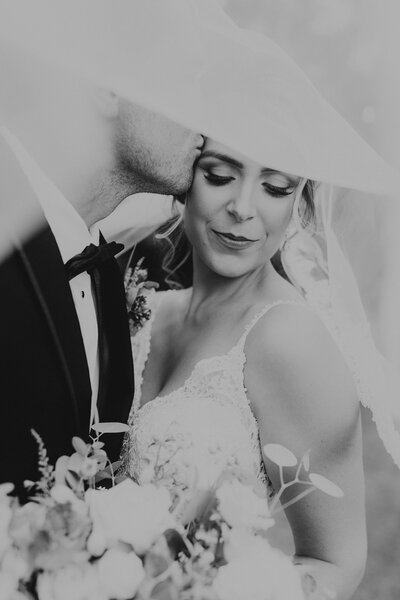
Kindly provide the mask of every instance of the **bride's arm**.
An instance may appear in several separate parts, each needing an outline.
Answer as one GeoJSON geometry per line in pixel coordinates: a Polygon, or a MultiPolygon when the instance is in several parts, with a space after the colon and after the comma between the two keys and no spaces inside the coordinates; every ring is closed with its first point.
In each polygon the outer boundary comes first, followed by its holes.
{"type": "MultiPolygon", "coordinates": [[[[296,553],[295,560],[300,569],[314,577],[320,590],[326,589],[335,593],[338,600],[349,599],[360,582],[364,571],[366,558],[366,534],[361,430],[359,408],[352,378],[339,351],[326,329],[312,313],[301,307],[279,306],[271,310],[250,334],[246,346],[247,364],[245,374],[248,391],[259,423],[261,443],[281,443],[300,457],[311,447],[311,470],[325,476],[342,488],[345,497],[334,498],[316,490],[287,509],[286,514],[293,533],[296,553]]],[[[277,490],[280,486],[278,468],[267,460],[266,469],[277,490]]],[[[289,489],[283,496],[282,503],[305,490],[301,485],[289,489]]],[[[286,471],[289,479],[294,479],[295,469],[286,471]]]]}

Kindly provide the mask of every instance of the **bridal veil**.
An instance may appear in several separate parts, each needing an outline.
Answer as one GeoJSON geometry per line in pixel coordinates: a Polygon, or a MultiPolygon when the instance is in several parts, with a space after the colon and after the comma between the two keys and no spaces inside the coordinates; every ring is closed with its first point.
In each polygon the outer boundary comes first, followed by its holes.
{"type": "Polygon", "coordinates": [[[376,347],[366,316],[356,281],[351,269],[335,218],[336,197],[344,187],[374,194],[395,194],[400,177],[350,126],[319,93],[303,72],[284,51],[265,36],[239,28],[214,0],[35,0],[0,0],[0,41],[52,62],[139,104],[143,105],[220,142],[266,166],[319,182],[315,195],[316,214],[312,227],[296,229],[286,243],[282,255],[283,264],[290,279],[319,313],[334,337],[355,378],[361,403],[370,408],[380,436],[396,464],[400,467],[400,437],[394,426],[392,411],[393,399],[399,397],[399,384],[376,347]]]}

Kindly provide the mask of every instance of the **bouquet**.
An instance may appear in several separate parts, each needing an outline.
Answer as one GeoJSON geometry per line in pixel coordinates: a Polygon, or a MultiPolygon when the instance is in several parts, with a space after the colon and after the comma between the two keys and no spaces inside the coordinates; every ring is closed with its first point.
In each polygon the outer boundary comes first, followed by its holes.
{"type": "Polygon", "coordinates": [[[36,432],[32,432],[38,441],[40,481],[26,483],[32,496],[24,506],[11,496],[12,484],[0,485],[0,600],[156,600],[244,600],[303,600],[305,592],[313,592],[313,579],[302,579],[290,558],[270,545],[267,532],[274,524],[274,514],[286,507],[279,504],[283,493],[292,485],[304,484],[304,491],[285,506],[318,488],[333,496],[342,496],[342,490],[321,475],[310,473],[309,452],[299,461],[289,450],[275,443],[264,447],[265,454],[279,466],[282,486],[269,505],[263,487],[247,474],[232,470],[224,472],[198,504],[195,515],[189,517],[193,495],[188,499],[182,489],[172,493],[155,477],[153,482],[140,485],[128,478],[120,481],[116,473],[119,464],[110,464],[100,438],[102,433],[127,430],[127,425],[100,424],[95,427],[97,434],[89,444],[76,437],[72,440],[74,454],[59,458],[55,466],[50,465],[43,442],[36,432]],[[284,468],[298,465],[294,479],[284,482],[284,468]]]}

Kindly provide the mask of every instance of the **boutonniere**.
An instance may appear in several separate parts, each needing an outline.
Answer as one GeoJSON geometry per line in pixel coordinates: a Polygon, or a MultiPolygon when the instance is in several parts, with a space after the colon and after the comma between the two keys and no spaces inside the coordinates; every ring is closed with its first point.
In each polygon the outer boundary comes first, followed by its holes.
{"type": "Polygon", "coordinates": [[[149,291],[157,289],[160,284],[147,280],[148,274],[147,269],[143,268],[144,256],[137,263],[135,267],[130,267],[125,270],[124,283],[127,307],[129,322],[130,332],[132,336],[136,334],[150,318],[151,311],[147,303],[149,291]]]}

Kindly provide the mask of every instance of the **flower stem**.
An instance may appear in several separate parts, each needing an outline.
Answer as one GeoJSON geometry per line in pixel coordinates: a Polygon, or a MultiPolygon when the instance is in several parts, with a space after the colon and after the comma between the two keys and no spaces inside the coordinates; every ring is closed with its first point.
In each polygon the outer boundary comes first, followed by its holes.
{"type": "Polygon", "coordinates": [[[274,510],[274,514],[281,512],[286,509],[290,506],[308,495],[313,491],[316,489],[312,484],[309,485],[313,486],[305,490],[294,498],[291,499],[291,500],[274,510]]]}

